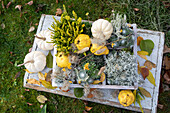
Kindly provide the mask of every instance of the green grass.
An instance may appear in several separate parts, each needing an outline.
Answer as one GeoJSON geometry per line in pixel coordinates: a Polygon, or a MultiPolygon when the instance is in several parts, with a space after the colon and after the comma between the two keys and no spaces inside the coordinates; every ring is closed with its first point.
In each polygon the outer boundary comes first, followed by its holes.
{"type": "MultiPolygon", "coordinates": [[[[164,7],[161,1],[157,0],[114,0],[114,2],[111,0],[101,1],[103,0],[61,0],[57,5],[56,0],[36,0],[32,6],[26,5],[24,4],[30,1],[28,0],[12,0],[12,3],[8,9],[3,9],[0,1],[0,12],[1,10],[0,19],[0,26],[3,22],[5,25],[5,29],[0,28],[0,91],[0,112],[23,112],[21,113],[30,112],[37,112],[40,108],[40,103],[36,99],[37,96],[41,94],[46,96],[49,100],[47,102],[47,111],[51,113],[54,112],[74,112],[76,113],[83,112],[85,106],[82,100],[74,99],[71,98],[38,91],[30,89],[30,92],[25,91],[25,88],[23,87],[24,67],[15,67],[16,62],[18,64],[23,62],[24,57],[28,52],[29,48],[32,47],[36,30],[30,33],[28,31],[31,25],[37,28],[36,23],[38,23],[41,16],[41,14],[48,14],[55,15],[56,9],[58,8],[62,8],[62,4],[65,4],[67,9],[70,14],[73,9],[80,16],[84,19],[88,19],[93,21],[99,18],[105,18],[109,17],[113,9],[117,12],[127,15],[128,22],[137,24],[139,28],[154,30],[165,32],[166,39],[166,43],[169,48],[170,45],[169,40],[170,34],[169,30],[168,25],[170,25],[168,14],[170,13],[168,8],[164,7]],[[14,7],[19,4],[22,5],[22,17],[20,17],[20,11],[14,7]],[[39,4],[44,5],[43,10],[36,12],[37,8],[39,4]],[[17,72],[21,72],[21,74],[15,81],[15,76],[17,72]],[[138,8],[140,11],[134,11],[133,7],[134,8],[138,8]],[[34,105],[30,106],[26,102],[32,103],[34,105]],[[89,18],[85,15],[89,11],[89,18]]],[[[94,108],[89,112],[106,112],[113,111],[114,113],[127,112],[133,112],[129,111],[95,103],[89,102],[89,106],[91,106],[94,108]]],[[[170,111],[170,109],[168,106],[168,101],[167,101],[169,93],[165,92],[160,95],[159,98],[160,103],[165,104],[163,111],[158,109],[158,112],[163,112],[170,111]]],[[[5,7],[10,0],[0,0],[4,2],[5,7]]]]}

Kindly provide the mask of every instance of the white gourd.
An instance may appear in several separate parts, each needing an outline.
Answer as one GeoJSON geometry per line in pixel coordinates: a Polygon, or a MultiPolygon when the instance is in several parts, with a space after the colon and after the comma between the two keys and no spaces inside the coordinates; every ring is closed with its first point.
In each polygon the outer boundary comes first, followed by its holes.
{"type": "Polygon", "coordinates": [[[113,27],[111,23],[108,21],[103,19],[99,19],[95,21],[92,25],[91,31],[94,38],[107,40],[108,39],[109,39],[113,31],[113,27]]]}
{"type": "Polygon", "coordinates": [[[37,39],[35,36],[35,42],[37,43],[38,47],[39,48],[43,50],[52,50],[54,46],[53,47],[53,43],[47,43],[49,42],[53,42],[51,40],[53,39],[50,38],[52,34],[53,33],[49,30],[44,30],[37,34],[38,38],[37,36],[37,39]],[[43,38],[46,40],[40,39],[38,37],[42,38],[43,38]]]}
{"type": "Polygon", "coordinates": [[[26,69],[28,69],[28,71],[33,72],[37,72],[41,71],[45,68],[46,64],[46,56],[44,55],[45,54],[39,51],[34,51],[29,53],[25,56],[25,57],[24,61],[26,69]]]}

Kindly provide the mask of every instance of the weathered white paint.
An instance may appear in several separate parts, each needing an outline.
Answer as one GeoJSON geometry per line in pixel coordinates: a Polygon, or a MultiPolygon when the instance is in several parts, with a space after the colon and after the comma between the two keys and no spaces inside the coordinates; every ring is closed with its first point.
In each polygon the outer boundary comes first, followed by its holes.
{"type": "MultiPolygon", "coordinates": [[[[154,42],[155,46],[153,52],[150,57],[147,58],[157,65],[156,68],[151,70],[156,81],[156,87],[155,87],[146,79],[141,87],[143,87],[151,93],[152,98],[147,98],[141,102],[142,105],[145,112],[150,112],[154,113],[156,112],[158,96],[159,92],[160,74],[161,70],[162,58],[163,53],[164,37],[164,33],[160,32],[153,31],[140,29],[137,29],[137,34],[145,39],[150,39],[154,42]]],[[[100,97],[96,97],[90,98],[82,97],[81,99],[85,100],[99,103],[117,107],[127,109],[136,111],[140,111],[139,105],[136,102],[136,107],[134,107],[133,103],[131,106],[127,107],[123,107],[123,106],[119,104],[118,99],[113,97],[113,95],[112,93],[116,90],[110,89],[97,89],[97,91],[105,96],[100,97]]],[[[40,86],[27,84],[26,79],[32,78],[38,79],[37,73],[33,74],[30,74],[26,72],[24,78],[24,87],[25,87],[38,90],[39,91],[43,91],[58,94],[75,98],[73,91],[73,88],[71,88],[69,92],[63,92],[58,89],[58,88],[53,90],[45,88],[41,85],[40,86]]],[[[53,15],[42,15],[41,17],[37,31],[38,34],[41,30],[45,30],[49,28],[53,21],[52,16],[53,15]]],[[[38,48],[37,47],[37,46],[34,41],[32,52],[37,50],[41,51],[45,54],[47,55],[48,53],[48,51],[44,51],[38,48]]],[[[145,60],[139,57],[137,58],[139,61],[141,66],[142,65],[143,65],[145,61],[145,60]]],[[[46,68],[41,72],[43,73],[47,72],[51,69],[47,68],[46,68]]],[[[56,16],[55,17],[56,19],[60,19],[60,17],[56,16]]],[[[52,54],[55,52],[51,51],[52,54]]],[[[140,49],[138,48],[137,48],[138,50],[140,49]]]]}

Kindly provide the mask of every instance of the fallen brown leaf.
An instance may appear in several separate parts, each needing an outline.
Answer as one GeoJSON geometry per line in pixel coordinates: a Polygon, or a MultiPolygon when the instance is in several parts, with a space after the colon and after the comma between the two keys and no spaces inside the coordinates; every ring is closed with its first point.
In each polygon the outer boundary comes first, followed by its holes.
{"type": "Polygon", "coordinates": [[[135,11],[139,11],[139,9],[138,8],[134,8],[135,11]]]}
{"type": "Polygon", "coordinates": [[[30,2],[26,3],[26,5],[30,5],[30,7],[33,3],[33,1],[28,1],[30,2]]]}
{"type": "Polygon", "coordinates": [[[145,67],[141,67],[141,73],[144,79],[145,81],[145,79],[149,74],[149,69],[148,69],[145,67]]]}
{"type": "Polygon", "coordinates": [[[58,0],[56,0],[57,5],[58,4],[58,0]]]}
{"type": "Polygon", "coordinates": [[[164,48],[163,53],[170,53],[170,48],[168,48],[165,44],[164,48]]]}
{"type": "Polygon", "coordinates": [[[9,63],[13,65],[13,62],[9,61],[9,63]]]}
{"type": "Polygon", "coordinates": [[[163,67],[167,70],[169,70],[170,68],[170,58],[168,56],[164,56],[163,65],[163,67]]]}
{"type": "Polygon", "coordinates": [[[138,74],[142,73],[141,72],[141,68],[139,62],[140,61],[137,61],[138,65],[138,74]]]}
{"type": "Polygon", "coordinates": [[[91,107],[85,106],[85,110],[88,111],[89,111],[94,107],[91,107]]]}
{"type": "Polygon", "coordinates": [[[51,82],[51,78],[52,70],[50,70],[47,74],[45,78],[45,79],[47,82],[51,82]]]}
{"type": "Polygon", "coordinates": [[[25,89],[25,91],[31,91],[29,89],[25,89]]]}
{"type": "Polygon", "coordinates": [[[19,11],[21,11],[22,5],[17,5],[16,4],[15,9],[19,9],[19,11]]]}
{"type": "Polygon", "coordinates": [[[6,7],[8,9],[12,2],[9,2],[6,7]]]}
{"type": "Polygon", "coordinates": [[[1,25],[2,29],[5,29],[5,24],[3,22],[1,25]]]}
{"type": "Polygon", "coordinates": [[[164,75],[164,79],[168,82],[170,82],[170,71],[167,71],[164,75]]]}
{"type": "Polygon", "coordinates": [[[57,10],[56,15],[57,16],[62,14],[62,9],[59,8],[55,9],[57,10]]]}
{"type": "Polygon", "coordinates": [[[31,106],[34,104],[30,103],[27,102],[28,105],[31,106]]]}
{"type": "Polygon", "coordinates": [[[163,109],[163,105],[162,104],[158,104],[157,106],[159,109],[163,109]]]}
{"type": "Polygon", "coordinates": [[[16,79],[21,75],[21,72],[17,72],[15,76],[15,80],[16,79]]]}
{"type": "Polygon", "coordinates": [[[156,68],[156,64],[155,64],[152,62],[148,60],[146,60],[144,64],[144,66],[146,66],[150,71],[152,68],[156,68]]]}
{"type": "Polygon", "coordinates": [[[4,2],[2,0],[2,8],[5,9],[4,2]]]}
{"type": "Polygon", "coordinates": [[[29,32],[31,32],[35,30],[35,27],[33,25],[31,28],[30,26],[29,32]]]}

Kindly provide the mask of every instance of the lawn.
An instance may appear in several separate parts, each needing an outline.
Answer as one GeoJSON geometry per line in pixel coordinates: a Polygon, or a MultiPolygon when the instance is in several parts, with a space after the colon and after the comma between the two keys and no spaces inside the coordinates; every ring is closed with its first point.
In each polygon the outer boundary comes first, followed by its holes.
{"type": "MultiPolygon", "coordinates": [[[[110,16],[113,9],[117,12],[127,15],[128,22],[137,24],[139,28],[160,31],[165,32],[165,42],[168,47],[170,47],[170,33],[169,29],[170,21],[169,22],[170,7],[164,7],[162,0],[97,0],[60,0],[56,3],[57,0],[32,0],[35,2],[30,6],[25,4],[30,0],[0,0],[0,53],[0,112],[19,112],[23,113],[27,112],[31,112],[36,113],[40,108],[40,104],[36,99],[39,94],[43,95],[48,98],[47,105],[47,110],[49,113],[58,112],[74,112],[76,113],[83,112],[85,106],[83,101],[78,99],[74,99],[67,97],[48,93],[44,92],[40,92],[31,89],[27,92],[23,86],[24,67],[16,67],[16,64],[22,63],[25,56],[29,50],[32,46],[34,39],[34,35],[36,32],[41,14],[46,14],[55,15],[57,8],[61,8],[64,3],[69,13],[73,10],[81,17],[85,20],[89,19],[93,21],[99,18],[106,18],[110,16]],[[32,32],[29,32],[29,28],[33,25],[36,29],[32,32]],[[21,11],[15,8],[16,5],[22,5],[21,11]],[[6,7],[9,1],[13,1],[12,2],[8,9],[6,7]],[[88,18],[86,15],[87,11],[89,14],[88,18]],[[27,104],[31,103],[32,105],[27,104]]],[[[113,107],[89,102],[88,105],[94,108],[89,112],[103,112],[107,113],[111,111],[115,113],[126,112],[133,112],[122,109],[120,109],[113,107]]],[[[159,103],[164,105],[164,108],[162,110],[158,109],[158,112],[166,112],[170,111],[170,107],[168,107],[169,95],[170,92],[165,92],[160,94],[159,99],[159,103]]]]}

